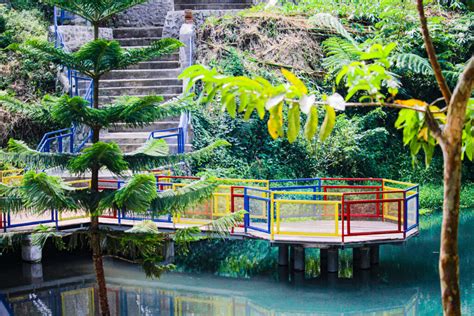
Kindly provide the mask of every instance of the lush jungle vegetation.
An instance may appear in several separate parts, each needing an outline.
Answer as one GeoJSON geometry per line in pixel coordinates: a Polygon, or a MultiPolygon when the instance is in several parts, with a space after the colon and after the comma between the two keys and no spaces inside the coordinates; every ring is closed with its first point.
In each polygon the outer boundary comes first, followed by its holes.
{"type": "MultiPolygon", "coordinates": [[[[278,70],[282,64],[290,65],[312,90],[322,93],[340,89],[334,85],[334,76],[340,65],[355,58],[355,52],[340,39],[323,33],[313,18],[316,13],[329,13],[339,18],[347,31],[362,50],[374,43],[397,42],[396,72],[401,82],[400,94],[407,98],[415,98],[432,101],[440,96],[425,53],[414,4],[409,1],[352,1],[353,5],[341,5],[336,1],[307,0],[302,1],[287,1],[273,8],[258,6],[236,16],[209,20],[200,32],[201,39],[212,38],[206,32],[211,25],[215,30],[212,39],[224,48],[214,59],[205,58],[209,47],[200,46],[199,60],[229,75],[261,75],[272,82],[281,82],[282,78],[278,70]],[[251,55],[262,46],[290,38],[312,39],[312,49],[289,60],[282,52],[285,48],[271,47],[273,52],[262,57],[251,55]],[[219,28],[237,28],[243,18],[249,26],[257,26],[266,39],[251,37],[249,31],[237,29],[247,43],[243,44],[231,35],[218,33],[219,28]],[[286,30],[301,22],[311,26],[299,29],[297,35],[286,30]]],[[[400,130],[395,129],[396,111],[382,109],[351,109],[338,117],[334,131],[326,142],[315,141],[311,143],[300,137],[292,144],[282,139],[273,141],[268,134],[265,122],[253,117],[247,122],[243,120],[232,120],[217,107],[198,112],[193,115],[194,147],[202,148],[218,139],[227,139],[234,146],[221,149],[211,159],[193,164],[194,172],[206,172],[235,177],[280,178],[322,176],[384,177],[421,183],[424,188],[421,201],[423,208],[438,209],[442,202],[442,152],[437,150],[428,168],[423,163],[423,154],[419,154],[416,162],[411,158],[409,149],[403,143],[400,130]]],[[[429,24],[445,75],[452,86],[461,68],[474,49],[474,15],[463,1],[445,1],[428,4],[429,24]]],[[[0,89],[14,94],[24,100],[38,99],[47,93],[55,93],[55,68],[48,63],[31,57],[19,58],[14,52],[0,51],[2,77],[0,81],[0,89]]],[[[0,44],[2,48],[14,42],[22,42],[29,38],[46,39],[51,11],[35,1],[11,1],[11,8],[0,7],[0,44]],[[21,23],[27,19],[31,23],[21,23]]],[[[466,160],[464,166],[462,207],[472,207],[474,191],[474,165],[466,160]]],[[[14,133],[16,124],[9,124],[2,133],[3,143],[11,136],[25,139],[33,144],[43,131],[32,124],[23,124],[27,118],[16,118],[15,123],[33,127],[20,135],[14,133]]],[[[302,45],[298,42],[286,44],[302,45]]]]}
{"type": "MultiPolygon", "coordinates": [[[[307,0],[294,3],[290,1],[281,6],[271,8],[257,7],[236,17],[226,17],[208,21],[198,37],[202,44],[199,58],[225,75],[251,77],[259,75],[273,83],[285,82],[279,71],[283,64],[303,78],[306,85],[319,94],[341,91],[343,87],[334,85],[335,74],[346,64],[357,59],[357,54],[376,43],[397,42],[393,62],[396,75],[400,82],[399,98],[415,98],[432,102],[441,96],[425,52],[415,5],[409,1],[351,1],[345,6],[336,1],[307,0]],[[321,13],[329,13],[341,20],[350,40],[356,43],[355,47],[347,39],[323,33],[321,27],[331,23],[317,20],[321,13]],[[298,38],[303,38],[312,51],[295,52],[289,59],[283,51],[292,49],[272,46],[277,41],[284,42],[289,45],[302,45],[298,38]],[[266,43],[272,52],[264,55],[258,52],[266,43]],[[263,35],[255,36],[254,30],[258,28],[263,35]],[[237,35],[224,31],[230,27],[237,35]],[[297,28],[297,32],[288,31],[297,28]]],[[[437,149],[429,166],[424,165],[424,156],[421,152],[413,160],[409,148],[403,144],[401,132],[394,127],[397,111],[382,109],[347,109],[344,115],[339,115],[333,132],[325,142],[316,140],[309,142],[300,137],[292,144],[283,139],[273,141],[267,131],[266,120],[259,120],[255,114],[249,121],[231,119],[227,114],[222,115],[218,105],[212,110],[194,114],[195,147],[205,146],[216,138],[227,138],[234,146],[220,150],[219,155],[194,167],[198,170],[211,169],[219,175],[242,177],[284,178],[324,176],[365,177],[384,177],[419,183],[423,185],[421,204],[423,208],[439,209],[442,203],[442,151],[437,149]]],[[[453,1],[444,3],[432,3],[428,5],[429,25],[444,73],[452,90],[464,63],[468,60],[474,49],[474,15],[463,2],[453,1]]],[[[465,160],[463,172],[464,181],[461,207],[472,207],[474,164],[465,160]]]]}

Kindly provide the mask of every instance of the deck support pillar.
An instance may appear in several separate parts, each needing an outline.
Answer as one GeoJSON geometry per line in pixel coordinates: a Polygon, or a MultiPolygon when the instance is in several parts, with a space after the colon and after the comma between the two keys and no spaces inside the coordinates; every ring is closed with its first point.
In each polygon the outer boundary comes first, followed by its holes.
{"type": "Polygon", "coordinates": [[[327,249],[327,271],[330,273],[337,273],[338,271],[339,256],[338,252],[338,248],[329,248],[331,249],[327,249]]]}
{"type": "Polygon", "coordinates": [[[172,240],[170,240],[166,242],[164,246],[164,263],[167,264],[174,263],[175,257],[175,242],[172,240]]]}
{"type": "Polygon", "coordinates": [[[279,245],[278,248],[278,265],[281,266],[288,266],[289,262],[289,246],[287,245],[279,245]]]}
{"type": "Polygon", "coordinates": [[[28,280],[33,283],[38,283],[43,281],[43,268],[41,263],[28,263],[24,262],[22,265],[22,272],[24,277],[28,280]]]}
{"type": "Polygon", "coordinates": [[[291,246],[291,258],[293,269],[296,271],[305,271],[305,251],[304,247],[300,246],[291,246]]]}
{"type": "Polygon", "coordinates": [[[327,272],[328,264],[328,249],[320,249],[320,270],[321,274],[325,273],[327,272]]]}
{"type": "Polygon", "coordinates": [[[360,248],[358,247],[356,248],[352,248],[353,254],[353,269],[359,269],[360,267],[360,261],[361,255],[360,248]]]}
{"type": "Polygon", "coordinates": [[[372,245],[370,248],[370,261],[371,265],[377,265],[379,264],[380,250],[380,246],[378,245],[372,245]]]}
{"type": "Polygon", "coordinates": [[[365,270],[370,269],[371,265],[371,261],[370,248],[368,247],[361,247],[360,250],[360,259],[359,268],[363,270],[365,270]]]}
{"type": "Polygon", "coordinates": [[[22,260],[29,263],[37,263],[41,262],[42,258],[42,247],[37,245],[33,245],[31,235],[29,235],[24,237],[21,244],[21,250],[22,260]]]}

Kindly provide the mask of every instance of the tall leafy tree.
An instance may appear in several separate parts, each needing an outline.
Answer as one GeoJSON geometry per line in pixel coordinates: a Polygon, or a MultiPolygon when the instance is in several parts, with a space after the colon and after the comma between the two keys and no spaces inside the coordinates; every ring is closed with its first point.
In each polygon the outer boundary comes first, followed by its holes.
{"type": "MultiPolygon", "coordinates": [[[[471,95],[474,88],[474,56],[467,61],[463,71],[459,76],[455,90],[451,92],[438,61],[427,24],[422,0],[417,0],[421,29],[429,61],[429,66],[425,60],[415,59],[411,56],[393,55],[395,43],[372,45],[368,51],[362,51],[352,42],[341,24],[339,34],[346,38],[345,42],[337,39],[326,43],[333,46],[329,57],[325,61],[332,71],[336,69],[336,85],[344,84],[347,89],[347,94],[345,98],[338,94],[320,96],[322,100],[316,102],[316,95],[311,93],[302,81],[289,71],[282,69],[282,74],[286,79],[286,83],[275,86],[263,78],[227,77],[199,65],[188,68],[180,77],[189,79],[190,87],[198,82],[202,82],[202,101],[211,102],[218,96],[223,108],[234,118],[240,112],[246,120],[255,112],[262,118],[268,117],[268,131],[273,138],[286,137],[291,143],[297,138],[301,129],[300,115],[302,111],[306,116],[304,134],[307,139],[311,139],[319,132],[319,138],[323,141],[329,136],[335,124],[337,109],[342,111],[347,107],[367,107],[380,106],[400,109],[396,127],[403,130],[404,143],[408,145],[414,157],[423,149],[427,165],[429,164],[436,145],[440,145],[444,158],[444,203],[439,266],[444,315],[461,315],[459,279],[458,232],[461,180],[462,158],[474,159],[474,100],[471,95]],[[408,58],[412,68],[422,73],[424,68],[434,74],[443,97],[430,103],[420,100],[395,100],[399,83],[390,71],[390,66],[404,64],[408,58]],[[325,109],[324,121],[319,125],[318,112],[325,109]],[[342,67],[335,61],[347,59],[347,64],[342,67]],[[359,102],[347,102],[351,99],[359,96],[359,102]],[[439,107],[437,103],[445,103],[439,107]]],[[[325,16],[319,21],[333,29],[338,26],[336,19],[325,16]]]]}
{"type": "MultiPolygon", "coordinates": [[[[156,192],[156,181],[153,175],[137,173],[168,164],[204,155],[227,142],[219,141],[202,150],[187,154],[170,155],[165,141],[151,141],[132,153],[122,154],[118,144],[100,142],[100,130],[116,123],[123,123],[130,126],[140,126],[148,124],[169,115],[176,115],[186,108],[188,103],[178,100],[164,104],[162,96],[124,97],[111,104],[99,104],[99,88],[101,76],[112,70],[125,68],[133,64],[172,53],[183,44],[173,39],[165,39],[152,43],[149,47],[138,49],[123,49],[117,41],[99,39],[99,26],[111,16],[145,0],[46,0],[45,2],[81,16],[92,23],[94,30],[94,40],[84,45],[76,52],[68,53],[47,42],[30,41],[23,45],[16,45],[9,47],[27,55],[34,55],[55,64],[72,68],[91,78],[94,86],[92,107],[83,98],[64,96],[57,98],[49,98],[43,106],[33,107],[4,96],[0,100],[11,109],[31,114],[46,124],[53,122],[65,127],[73,123],[84,124],[92,129],[92,145],[78,153],[44,153],[33,150],[20,141],[10,140],[8,150],[0,153],[2,161],[25,164],[30,168],[44,169],[55,167],[66,169],[71,173],[91,175],[91,186],[86,190],[78,190],[69,186],[60,179],[41,173],[27,172],[21,184],[12,186],[4,185],[0,187],[2,210],[9,211],[33,210],[39,212],[55,209],[62,211],[83,210],[90,216],[90,228],[88,233],[98,285],[101,314],[109,315],[103,260],[102,244],[106,236],[99,228],[99,217],[103,211],[111,207],[155,214],[168,213],[177,213],[210,196],[216,184],[208,181],[197,181],[177,191],[156,192]],[[106,170],[118,176],[123,176],[130,170],[135,173],[121,190],[114,191],[99,191],[99,173],[106,170]]],[[[150,243],[149,237],[139,240],[126,236],[142,257],[152,258],[153,249],[148,249],[145,244],[150,243]]],[[[217,227],[231,226],[240,215],[229,218],[223,218],[217,227]]],[[[157,264],[155,259],[143,261],[152,273],[157,264]]],[[[127,243],[122,242],[122,251],[127,243]]]]}

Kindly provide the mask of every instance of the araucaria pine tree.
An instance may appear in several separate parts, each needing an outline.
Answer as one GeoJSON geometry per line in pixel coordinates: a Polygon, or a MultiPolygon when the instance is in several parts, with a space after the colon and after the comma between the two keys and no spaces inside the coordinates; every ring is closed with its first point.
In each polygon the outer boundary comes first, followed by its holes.
{"type": "MultiPolygon", "coordinates": [[[[86,190],[78,190],[68,185],[60,178],[30,171],[26,173],[22,182],[16,185],[0,185],[0,202],[2,210],[14,212],[27,210],[40,213],[52,210],[65,211],[84,211],[90,216],[90,226],[88,232],[78,232],[88,238],[97,277],[101,314],[109,315],[103,260],[104,251],[124,256],[131,255],[138,258],[150,275],[157,275],[162,269],[157,251],[164,237],[153,231],[139,229],[135,234],[126,234],[118,232],[102,231],[99,225],[99,216],[107,209],[116,208],[156,215],[165,214],[175,214],[211,196],[217,183],[203,179],[175,191],[157,192],[155,176],[140,172],[207,154],[217,146],[225,144],[221,141],[199,151],[186,154],[169,155],[168,146],[164,140],[151,141],[132,153],[122,154],[118,144],[100,142],[100,130],[117,123],[123,123],[130,126],[142,126],[167,116],[178,114],[187,108],[187,103],[180,100],[163,103],[163,98],[159,96],[135,97],[124,97],[112,104],[99,104],[99,94],[100,78],[109,71],[126,68],[130,65],[172,53],[183,44],[174,39],[163,39],[141,49],[123,49],[117,41],[99,39],[99,26],[113,15],[145,0],[46,0],[48,4],[54,5],[80,16],[91,22],[94,30],[94,40],[85,44],[77,52],[69,53],[46,42],[31,41],[13,48],[22,53],[38,56],[55,64],[72,68],[93,79],[93,106],[80,97],[61,96],[41,105],[27,105],[4,96],[0,100],[7,107],[41,118],[45,124],[54,123],[66,127],[74,123],[89,126],[92,132],[92,145],[78,153],[46,153],[35,151],[20,141],[10,140],[8,150],[0,152],[1,160],[5,162],[25,164],[31,170],[59,167],[72,173],[90,175],[92,185],[86,190]],[[119,191],[99,191],[99,173],[103,171],[107,171],[122,177],[130,171],[134,174],[119,191]],[[109,248],[103,249],[105,243],[109,248]]],[[[235,224],[241,213],[220,220],[216,227],[229,227],[235,224]]],[[[197,230],[193,228],[176,234],[177,239],[184,240],[197,230]]]]}

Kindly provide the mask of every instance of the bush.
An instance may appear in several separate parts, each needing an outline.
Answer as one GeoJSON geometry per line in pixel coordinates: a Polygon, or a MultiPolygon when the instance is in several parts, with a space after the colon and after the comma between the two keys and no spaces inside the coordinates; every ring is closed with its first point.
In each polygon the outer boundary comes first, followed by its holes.
{"type": "MultiPolygon", "coordinates": [[[[420,208],[425,209],[437,211],[442,209],[443,205],[443,193],[444,193],[442,184],[425,184],[420,187],[420,208]]],[[[461,196],[460,207],[470,209],[474,208],[474,183],[470,183],[462,185],[461,196]]]]}
{"type": "MultiPolygon", "coordinates": [[[[1,65],[0,72],[2,76],[0,79],[0,90],[8,90],[22,99],[35,99],[44,95],[55,91],[56,72],[54,67],[47,63],[39,59],[22,56],[16,53],[8,51],[0,51],[0,61],[1,65]]],[[[48,32],[48,23],[43,19],[43,15],[37,10],[21,11],[10,9],[0,6],[0,21],[4,21],[3,32],[0,32],[0,43],[1,47],[5,47],[13,43],[21,43],[32,39],[47,40],[48,32]]]]}

